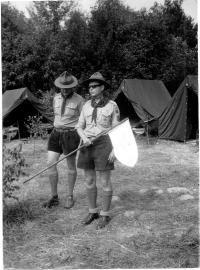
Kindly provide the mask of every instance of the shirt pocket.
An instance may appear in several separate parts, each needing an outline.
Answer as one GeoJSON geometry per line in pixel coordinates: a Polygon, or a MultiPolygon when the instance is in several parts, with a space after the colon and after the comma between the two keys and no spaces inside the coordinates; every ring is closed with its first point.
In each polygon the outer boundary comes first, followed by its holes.
{"type": "Polygon", "coordinates": [[[92,111],[90,111],[86,113],[85,116],[86,122],[87,124],[91,124],[92,120],[92,111]]]}
{"type": "Polygon", "coordinates": [[[60,114],[61,107],[61,103],[60,100],[56,100],[54,106],[54,112],[56,115],[60,114]]]}
{"type": "Polygon", "coordinates": [[[102,111],[100,117],[100,125],[104,127],[105,128],[109,128],[111,126],[112,112],[110,111],[102,111]]]}
{"type": "Polygon", "coordinates": [[[78,114],[78,109],[76,105],[77,104],[68,104],[65,106],[65,110],[64,115],[73,116],[77,116],[78,114]]]}

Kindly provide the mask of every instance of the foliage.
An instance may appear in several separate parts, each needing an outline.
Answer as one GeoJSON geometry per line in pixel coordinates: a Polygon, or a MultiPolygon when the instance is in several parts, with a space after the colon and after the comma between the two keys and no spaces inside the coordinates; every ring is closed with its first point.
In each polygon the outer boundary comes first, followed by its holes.
{"type": "Polygon", "coordinates": [[[46,107],[46,112],[53,116],[53,102],[54,94],[54,90],[44,92],[40,90],[38,92],[40,95],[40,97],[39,97],[41,101],[41,103],[44,104],[42,105],[46,107]]]}
{"type": "MultiPolygon", "coordinates": [[[[100,71],[112,84],[111,92],[117,89],[123,78],[161,79],[167,86],[172,95],[184,77],[189,74],[196,75],[198,66],[197,49],[197,25],[193,21],[191,17],[186,15],[182,7],[183,0],[165,0],[163,5],[156,3],[148,10],[135,11],[126,6],[119,0],[97,0],[95,5],[91,10],[91,15],[87,16],[76,9],[75,1],[33,1],[33,7],[29,9],[30,17],[29,19],[6,2],[2,4],[2,73],[3,91],[26,86],[35,94],[40,90],[46,92],[53,88],[53,84],[56,77],[65,70],[70,71],[82,81],[96,71],[100,71]]],[[[83,89],[79,88],[81,93],[85,93],[83,89]]]]}
{"type": "Polygon", "coordinates": [[[20,152],[20,146],[13,149],[6,148],[5,144],[4,146],[3,144],[3,200],[4,206],[6,203],[6,199],[8,198],[12,198],[17,200],[19,198],[13,193],[18,190],[19,190],[19,186],[18,183],[20,175],[23,175],[24,173],[22,169],[26,166],[25,161],[25,159],[20,152]]]}
{"type": "Polygon", "coordinates": [[[53,32],[54,34],[58,33],[61,29],[61,23],[66,17],[72,8],[74,4],[73,1],[34,1],[34,7],[29,9],[29,13],[33,22],[38,30],[40,31],[45,28],[45,31],[53,32]]]}
{"type": "Polygon", "coordinates": [[[47,131],[43,129],[42,121],[40,120],[42,120],[42,116],[29,116],[25,124],[25,125],[27,129],[30,134],[30,138],[34,138],[34,139],[40,136],[40,137],[45,136],[47,131]]]}
{"type": "Polygon", "coordinates": [[[14,89],[22,86],[22,82],[20,76],[23,72],[23,66],[24,52],[22,47],[23,41],[28,36],[30,31],[31,31],[31,27],[25,16],[16,9],[11,7],[9,3],[2,3],[1,8],[2,20],[1,18],[2,26],[2,72],[3,92],[8,89],[14,89]]]}
{"type": "Polygon", "coordinates": [[[185,41],[186,41],[189,47],[194,48],[197,44],[197,40],[196,36],[197,30],[197,25],[193,25],[191,16],[188,17],[186,16],[182,7],[183,0],[175,0],[173,1],[169,0],[165,0],[165,3],[163,9],[162,14],[168,33],[172,34],[176,37],[180,37],[185,41]]]}

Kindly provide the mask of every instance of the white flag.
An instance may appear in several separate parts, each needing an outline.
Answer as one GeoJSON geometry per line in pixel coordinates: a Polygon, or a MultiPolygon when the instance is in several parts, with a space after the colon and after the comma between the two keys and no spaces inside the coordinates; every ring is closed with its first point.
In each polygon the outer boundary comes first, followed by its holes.
{"type": "Polygon", "coordinates": [[[133,133],[131,128],[129,120],[128,119],[123,122],[123,123],[118,125],[111,130],[108,134],[111,140],[116,158],[123,164],[130,167],[134,167],[137,161],[138,157],[138,151],[136,141],[133,133]]]}

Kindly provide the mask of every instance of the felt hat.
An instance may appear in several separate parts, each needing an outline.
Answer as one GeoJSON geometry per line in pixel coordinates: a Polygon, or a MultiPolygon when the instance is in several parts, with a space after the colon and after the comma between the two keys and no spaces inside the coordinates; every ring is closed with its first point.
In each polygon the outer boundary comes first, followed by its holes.
{"type": "Polygon", "coordinates": [[[105,85],[106,87],[110,87],[110,84],[107,82],[106,81],[102,74],[99,72],[94,73],[93,76],[92,74],[90,78],[82,82],[83,85],[88,86],[89,83],[95,81],[99,82],[101,84],[105,85]]]}
{"type": "Polygon", "coordinates": [[[59,88],[64,89],[69,88],[69,89],[74,87],[78,85],[78,81],[77,78],[72,75],[66,71],[64,71],[54,82],[55,86],[59,88]]]}

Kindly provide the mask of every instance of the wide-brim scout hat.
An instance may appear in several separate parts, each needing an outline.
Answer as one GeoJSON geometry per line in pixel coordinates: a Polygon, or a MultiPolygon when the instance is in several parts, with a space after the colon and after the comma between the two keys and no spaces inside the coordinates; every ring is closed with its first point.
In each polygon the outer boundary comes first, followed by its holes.
{"type": "Polygon", "coordinates": [[[78,81],[77,78],[66,71],[64,71],[54,82],[55,86],[62,89],[66,89],[70,88],[69,89],[74,87],[78,85],[78,81]]]}
{"type": "Polygon", "coordinates": [[[82,82],[82,83],[84,86],[88,86],[90,82],[96,81],[100,83],[101,84],[105,85],[107,88],[110,87],[110,84],[108,83],[100,72],[97,72],[95,73],[88,79],[82,82]]]}

